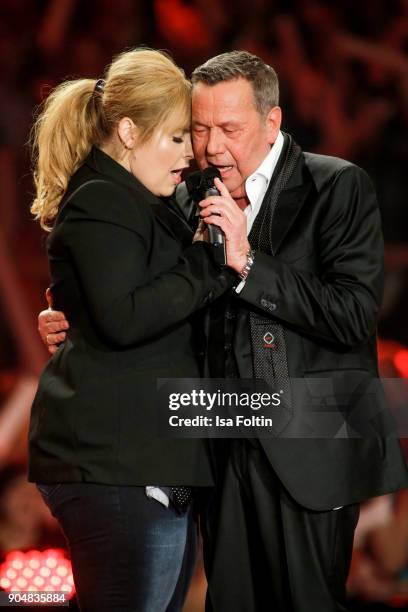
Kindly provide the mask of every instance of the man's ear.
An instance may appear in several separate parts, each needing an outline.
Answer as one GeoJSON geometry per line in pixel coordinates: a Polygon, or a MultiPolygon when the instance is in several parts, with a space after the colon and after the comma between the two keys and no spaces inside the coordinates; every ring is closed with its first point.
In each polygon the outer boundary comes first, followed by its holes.
{"type": "Polygon", "coordinates": [[[267,115],[266,120],[267,133],[268,143],[273,144],[277,137],[281,126],[282,118],[282,112],[280,106],[276,106],[271,108],[267,115]]]}
{"type": "Polygon", "coordinates": [[[137,130],[135,125],[133,121],[128,117],[122,117],[119,122],[117,128],[118,135],[121,142],[126,149],[131,149],[135,146],[136,142],[137,130]]]}

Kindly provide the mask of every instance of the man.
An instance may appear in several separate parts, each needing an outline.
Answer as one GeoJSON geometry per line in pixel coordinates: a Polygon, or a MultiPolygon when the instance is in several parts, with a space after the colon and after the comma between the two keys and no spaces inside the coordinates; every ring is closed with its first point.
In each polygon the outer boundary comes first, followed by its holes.
{"type": "MultiPolygon", "coordinates": [[[[223,228],[234,227],[234,252],[240,260],[241,280],[231,295],[215,303],[209,312],[207,374],[214,377],[259,377],[287,392],[286,410],[281,412],[273,438],[233,440],[219,475],[219,483],[204,520],[206,569],[209,584],[207,608],[216,612],[260,612],[264,611],[328,612],[345,610],[345,590],[359,501],[407,486],[406,470],[397,440],[376,435],[359,439],[301,439],[304,398],[290,391],[289,378],[330,378],[335,394],[352,380],[359,384],[378,376],[375,327],[381,300],[383,246],[376,198],[370,180],[361,169],[343,160],[302,152],[290,136],[282,133],[276,72],[256,56],[238,50],[212,58],[193,72],[192,133],[194,151],[199,168],[218,167],[224,183],[215,182],[222,195],[200,202],[202,218],[223,228]],[[241,222],[244,210],[248,227],[241,222]]],[[[43,326],[52,342],[56,323],[43,326]]]]}

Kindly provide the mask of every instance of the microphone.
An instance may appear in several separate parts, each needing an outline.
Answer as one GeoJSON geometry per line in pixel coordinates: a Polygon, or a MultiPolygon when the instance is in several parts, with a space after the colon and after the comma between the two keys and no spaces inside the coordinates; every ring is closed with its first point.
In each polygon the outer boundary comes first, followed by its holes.
{"type": "Polygon", "coordinates": [[[195,171],[188,174],[185,179],[185,185],[190,199],[196,202],[203,199],[201,194],[200,187],[202,179],[202,171],[195,171]]]}
{"type": "MultiPolygon", "coordinates": [[[[212,224],[208,224],[209,243],[214,247],[214,257],[217,263],[221,266],[226,266],[227,262],[225,244],[225,235],[223,231],[219,226],[212,224]]],[[[214,184],[214,179],[218,178],[221,180],[221,175],[218,169],[214,167],[207,167],[202,172],[200,186],[200,190],[204,197],[205,198],[212,196],[219,196],[220,194],[214,184]]]]}

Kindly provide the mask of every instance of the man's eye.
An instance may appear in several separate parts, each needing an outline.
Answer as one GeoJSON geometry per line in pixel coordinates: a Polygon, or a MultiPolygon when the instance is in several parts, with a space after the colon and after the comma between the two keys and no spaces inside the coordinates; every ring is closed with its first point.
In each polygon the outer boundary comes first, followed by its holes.
{"type": "Polygon", "coordinates": [[[173,142],[180,144],[182,144],[184,140],[183,139],[182,137],[178,137],[174,136],[173,138],[173,142]]]}

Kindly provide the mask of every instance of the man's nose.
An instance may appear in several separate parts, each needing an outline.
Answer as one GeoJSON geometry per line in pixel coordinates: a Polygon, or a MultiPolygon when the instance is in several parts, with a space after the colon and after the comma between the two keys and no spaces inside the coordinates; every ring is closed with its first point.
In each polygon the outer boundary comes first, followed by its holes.
{"type": "Polygon", "coordinates": [[[219,154],[224,152],[224,146],[223,142],[222,133],[217,129],[211,129],[209,132],[206,150],[207,155],[212,156],[219,154]]]}

